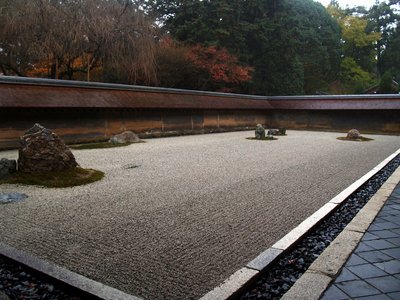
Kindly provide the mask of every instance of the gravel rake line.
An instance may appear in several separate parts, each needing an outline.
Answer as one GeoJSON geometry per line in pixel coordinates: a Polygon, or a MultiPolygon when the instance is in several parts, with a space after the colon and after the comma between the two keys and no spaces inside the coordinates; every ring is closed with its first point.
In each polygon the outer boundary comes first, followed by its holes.
{"type": "Polygon", "coordinates": [[[398,155],[392,160],[385,167],[365,183],[351,195],[350,195],[346,201],[315,229],[304,238],[295,247],[282,257],[267,270],[263,271],[261,275],[257,281],[248,287],[239,295],[235,297],[243,300],[266,299],[280,299],[294,284],[308,268],[330,244],[343,230],[348,224],[400,165],[400,155],[398,155]]]}
{"type": "MultiPolygon", "coordinates": [[[[315,230],[305,238],[292,250],[277,261],[270,270],[263,272],[259,280],[238,297],[243,300],[262,299],[278,299],[286,293],[295,282],[324,250],[340,233],[397,168],[400,164],[400,154],[349,197],[347,201],[343,204],[315,230]]],[[[4,291],[11,300],[20,299],[78,300],[85,299],[97,299],[74,289],[56,281],[49,277],[2,256],[0,256],[0,291],[4,291]]]]}
{"type": "MultiPolygon", "coordinates": [[[[272,245],[289,231],[362,175],[371,170],[376,164],[398,149],[399,137],[375,136],[375,141],[367,144],[340,142],[336,140],[337,133],[321,133],[296,131],[276,143],[255,143],[245,139],[251,132],[156,139],[148,143],[111,150],[98,150],[76,151],[77,159],[86,167],[96,167],[108,174],[104,179],[89,186],[82,186],[60,191],[27,186],[4,185],[4,192],[14,192],[16,188],[30,197],[22,203],[4,205],[0,211],[1,241],[12,247],[50,261],[57,265],[129,294],[149,299],[197,299],[212,289],[236,270],[247,263],[262,251],[272,245]],[[142,166],[134,169],[123,169],[129,163],[142,166]],[[85,236],[88,242],[82,242],[85,236]]],[[[14,158],[17,152],[4,152],[5,157],[14,158]]]]}

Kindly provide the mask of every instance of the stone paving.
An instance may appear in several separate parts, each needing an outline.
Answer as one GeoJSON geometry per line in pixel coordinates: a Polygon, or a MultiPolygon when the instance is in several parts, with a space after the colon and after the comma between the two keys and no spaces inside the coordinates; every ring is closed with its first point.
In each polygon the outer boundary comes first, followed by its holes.
{"type": "Polygon", "coordinates": [[[321,298],[321,300],[368,299],[400,299],[400,183],[399,183],[374,221],[364,235],[360,243],[348,260],[342,270],[340,274],[321,298]]]}
{"type": "MultiPolygon", "coordinates": [[[[50,189],[29,186],[0,185],[2,193],[20,192],[30,196],[23,201],[0,205],[0,242],[9,245],[130,294],[148,299],[198,299],[267,249],[356,180],[365,174],[400,147],[400,136],[366,135],[374,141],[360,143],[336,140],[340,133],[290,131],[275,141],[258,141],[245,139],[254,136],[254,131],[155,139],[121,148],[72,151],[81,167],[98,169],[106,173],[103,180],[84,186],[62,189],[50,189]]],[[[16,158],[18,151],[8,151],[0,153],[5,158],[16,158]]]]}

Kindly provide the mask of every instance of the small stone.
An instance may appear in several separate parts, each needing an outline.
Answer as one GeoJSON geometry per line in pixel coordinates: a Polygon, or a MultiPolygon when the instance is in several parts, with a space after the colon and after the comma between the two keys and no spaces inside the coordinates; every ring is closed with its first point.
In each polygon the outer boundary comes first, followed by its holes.
{"type": "Polygon", "coordinates": [[[14,192],[15,193],[0,193],[0,204],[5,204],[20,201],[25,199],[29,197],[26,194],[14,192]]]}
{"type": "Polygon", "coordinates": [[[257,124],[255,131],[255,139],[256,139],[260,140],[265,138],[265,131],[264,127],[261,124],[257,124]]]}
{"type": "Polygon", "coordinates": [[[268,283],[264,283],[263,286],[263,287],[265,290],[269,290],[270,289],[270,285],[268,283]]]}
{"type": "Polygon", "coordinates": [[[130,131],[126,131],[119,134],[115,135],[108,141],[111,143],[116,144],[135,143],[142,141],[140,139],[134,132],[130,131]]]}
{"type": "Polygon", "coordinates": [[[3,179],[8,177],[14,173],[16,172],[17,167],[16,160],[11,160],[3,158],[1,159],[0,160],[0,179],[3,179]]]}
{"type": "Polygon", "coordinates": [[[127,165],[126,166],[125,164],[124,169],[132,169],[140,167],[140,165],[134,164],[129,164],[127,165]]]}
{"type": "Polygon", "coordinates": [[[268,131],[268,135],[279,135],[280,133],[279,129],[269,129],[268,131]]]}
{"type": "Polygon", "coordinates": [[[274,140],[273,134],[272,130],[268,130],[267,136],[266,139],[269,140],[274,140]]]}
{"type": "Polygon", "coordinates": [[[360,132],[356,129],[351,129],[347,134],[347,138],[352,139],[359,139],[360,137],[360,132]]]}

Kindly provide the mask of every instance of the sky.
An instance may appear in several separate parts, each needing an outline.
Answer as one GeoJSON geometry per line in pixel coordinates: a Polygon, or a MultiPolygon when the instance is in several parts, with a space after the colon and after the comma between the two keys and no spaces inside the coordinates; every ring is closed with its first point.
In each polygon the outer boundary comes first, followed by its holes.
{"type": "MultiPolygon", "coordinates": [[[[372,6],[375,2],[375,0],[338,0],[340,6],[344,8],[348,5],[351,7],[356,6],[364,6],[368,8],[372,6]]],[[[325,6],[329,4],[330,2],[330,0],[314,0],[321,3],[325,6]]]]}

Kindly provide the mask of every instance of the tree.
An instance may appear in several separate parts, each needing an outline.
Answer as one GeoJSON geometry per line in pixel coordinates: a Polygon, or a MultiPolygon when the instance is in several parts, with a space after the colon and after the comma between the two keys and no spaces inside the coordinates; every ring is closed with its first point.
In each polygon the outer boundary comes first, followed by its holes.
{"type": "Polygon", "coordinates": [[[396,0],[391,0],[388,2],[380,2],[376,1],[375,5],[372,6],[366,15],[369,21],[368,27],[373,31],[382,33],[380,37],[377,41],[376,46],[377,60],[379,61],[382,53],[387,44],[390,37],[393,33],[396,26],[393,26],[400,20],[400,16],[397,12],[395,6],[399,4],[400,1],[396,0]]]}
{"type": "Polygon", "coordinates": [[[226,0],[201,1],[197,0],[193,1],[177,1],[155,0],[152,6],[153,10],[159,13],[159,19],[162,24],[165,31],[169,33],[177,40],[192,45],[197,44],[201,44],[205,46],[215,46],[221,48],[227,48],[230,53],[237,55],[243,55],[243,50],[247,47],[243,31],[241,30],[246,30],[246,23],[241,19],[242,13],[243,1],[237,0],[228,1],[226,0]]]}
{"type": "Polygon", "coordinates": [[[205,47],[200,45],[196,45],[189,48],[188,59],[198,68],[207,74],[203,80],[200,89],[212,89],[220,91],[230,92],[233,91],[234,87],[250,80],[252,68],[245,66],[238,65],[237,57],[229,53],[225,48],[219,49],[214,46],[205,47]]]}
{"type": "Polygon", "coordinates": [[[363,14],[367,11],[362,7],[343,10],[337,5],[328,5],[328,11],[337,21],[340,26],[342,34],[341,40],[342,46],[342,60],[340,68],[340,80],[347,92],[352,93],[359,91],[368,87],[376,82],[376,66],[377,62],[376,57],[376,50],[375,46],[381,35],[379,32],[371,31],[368,27],[368,20],[363,14]]]}
{"type": "Polygon", "coordinates": [[[300,59],[303,65],[304,73],[304,93],[309,94],[314,94],[320,91],[326,91],[329,83],[337,79],[339,71],[341,48],[340,40],[341,36],[340,28],[327,12],[325,8],[320,5],[310,1],[297,1],[294,7],[301,21],[300,22],[298,31],[300,43],[300,52],[299,50],[300,59]]]}
{"type": "Polygon", "coordinates": [[[17,1],[5,0],[0,3],[0,38],[0,67],[4,75],[17,74],[15,75],[24,76],[27,69],[31,68],[31,62],[45,57],[39,50],[40,46],[35,35],[30,32],[32,19],[22,1],[17,1]],[[27,22],[20,22],[23,18],[27,22]]]}
{"type": "Polygon", "coordinates": [[[4,73],[25,76],[29,73],[35,73],[35,68],[43,69],[47,64],[48,72],[48,77],[74,79],[77,73],[85,73],[87,81],[91,79],[90,73],[93,68],[101,69],[102,73],[99,79],[117,82],[134,83],[149,83],[155,81],[155,72],[156,28],[153,21],[148,18],[139,6],[141,1],[103,0],[89,0],[85,1],[67,0],[58,1],[48,0],[34,0],[30,1],[16,0],[3,0],[0,12],[0,22],[3,26],[0,30],[0,66],[4,73]]]}
{"type": "Polygon", "coordinates": [[[366,71],[362,68],[360,66],[352,57],[345,57],[341,64],[341,68],[340,77],[344,86],[352,93],[360,93],[367,88],[375,83],[375,79],[374,75],[366,71]]]}
{"type": "Polygon", "coordinates": [[[381,78],[379,86],[379,91],[377,91],[381,94],[387,94],[398,93],[398,91],[394,89],[393,85],[393,81],[391,73],[388,71],[386,71],[381,78]]]}
{"type": "Polygon", "coordinates": [[[156,54],[157,68],[157,84],[160,86],[170,88],[196,89],[201,85],[197,82],[200,76],[198,68],[188,59],[188,48],[174,41],[169,37],[165,37],[160,42],[160,46],[156,54]]]}
{"type": "Polygon", "coordinates": [[[238,63],[237,57],[231,54],[225,48],[219,49],[214,46],[203,46],[199,45],[185,46],[167,37],[161,41],[159,53],[157,56],[158,68],[158,79],[161,86],[168,87],[231,92],[237,92],[242,84],[251,79],[251,68],[238,63]]]}
{"type": "Polygon", "coordinates": [[[174,1],[158,0],[154,5],[155,9],[161,13],[161,17],[165,30],[178,40],[190,45],[200,44],[207,47],[227,48],[228,52],[237,56],[241,63],[254,67],[253,79],[251,84],[243,91],[258,94],[292,94],[313,93],[326,87],[327,83],[335,78],[338,72],[337,63],[339,59],[339,29],[337,25],[331,18],[323,6],[310,0],[281,1],[271,0],[230,1],[226,0],[202,1],[174,1]]]}
{"type": "Polygon", "coordinates": [[[395,32],[391,35],[385,48],[383,52],[380,60],[378,66],[381,74],[389,72],[393,75],[394,79],[398,82],[400,82],[400,27],[397,26],[395,32]]]}

